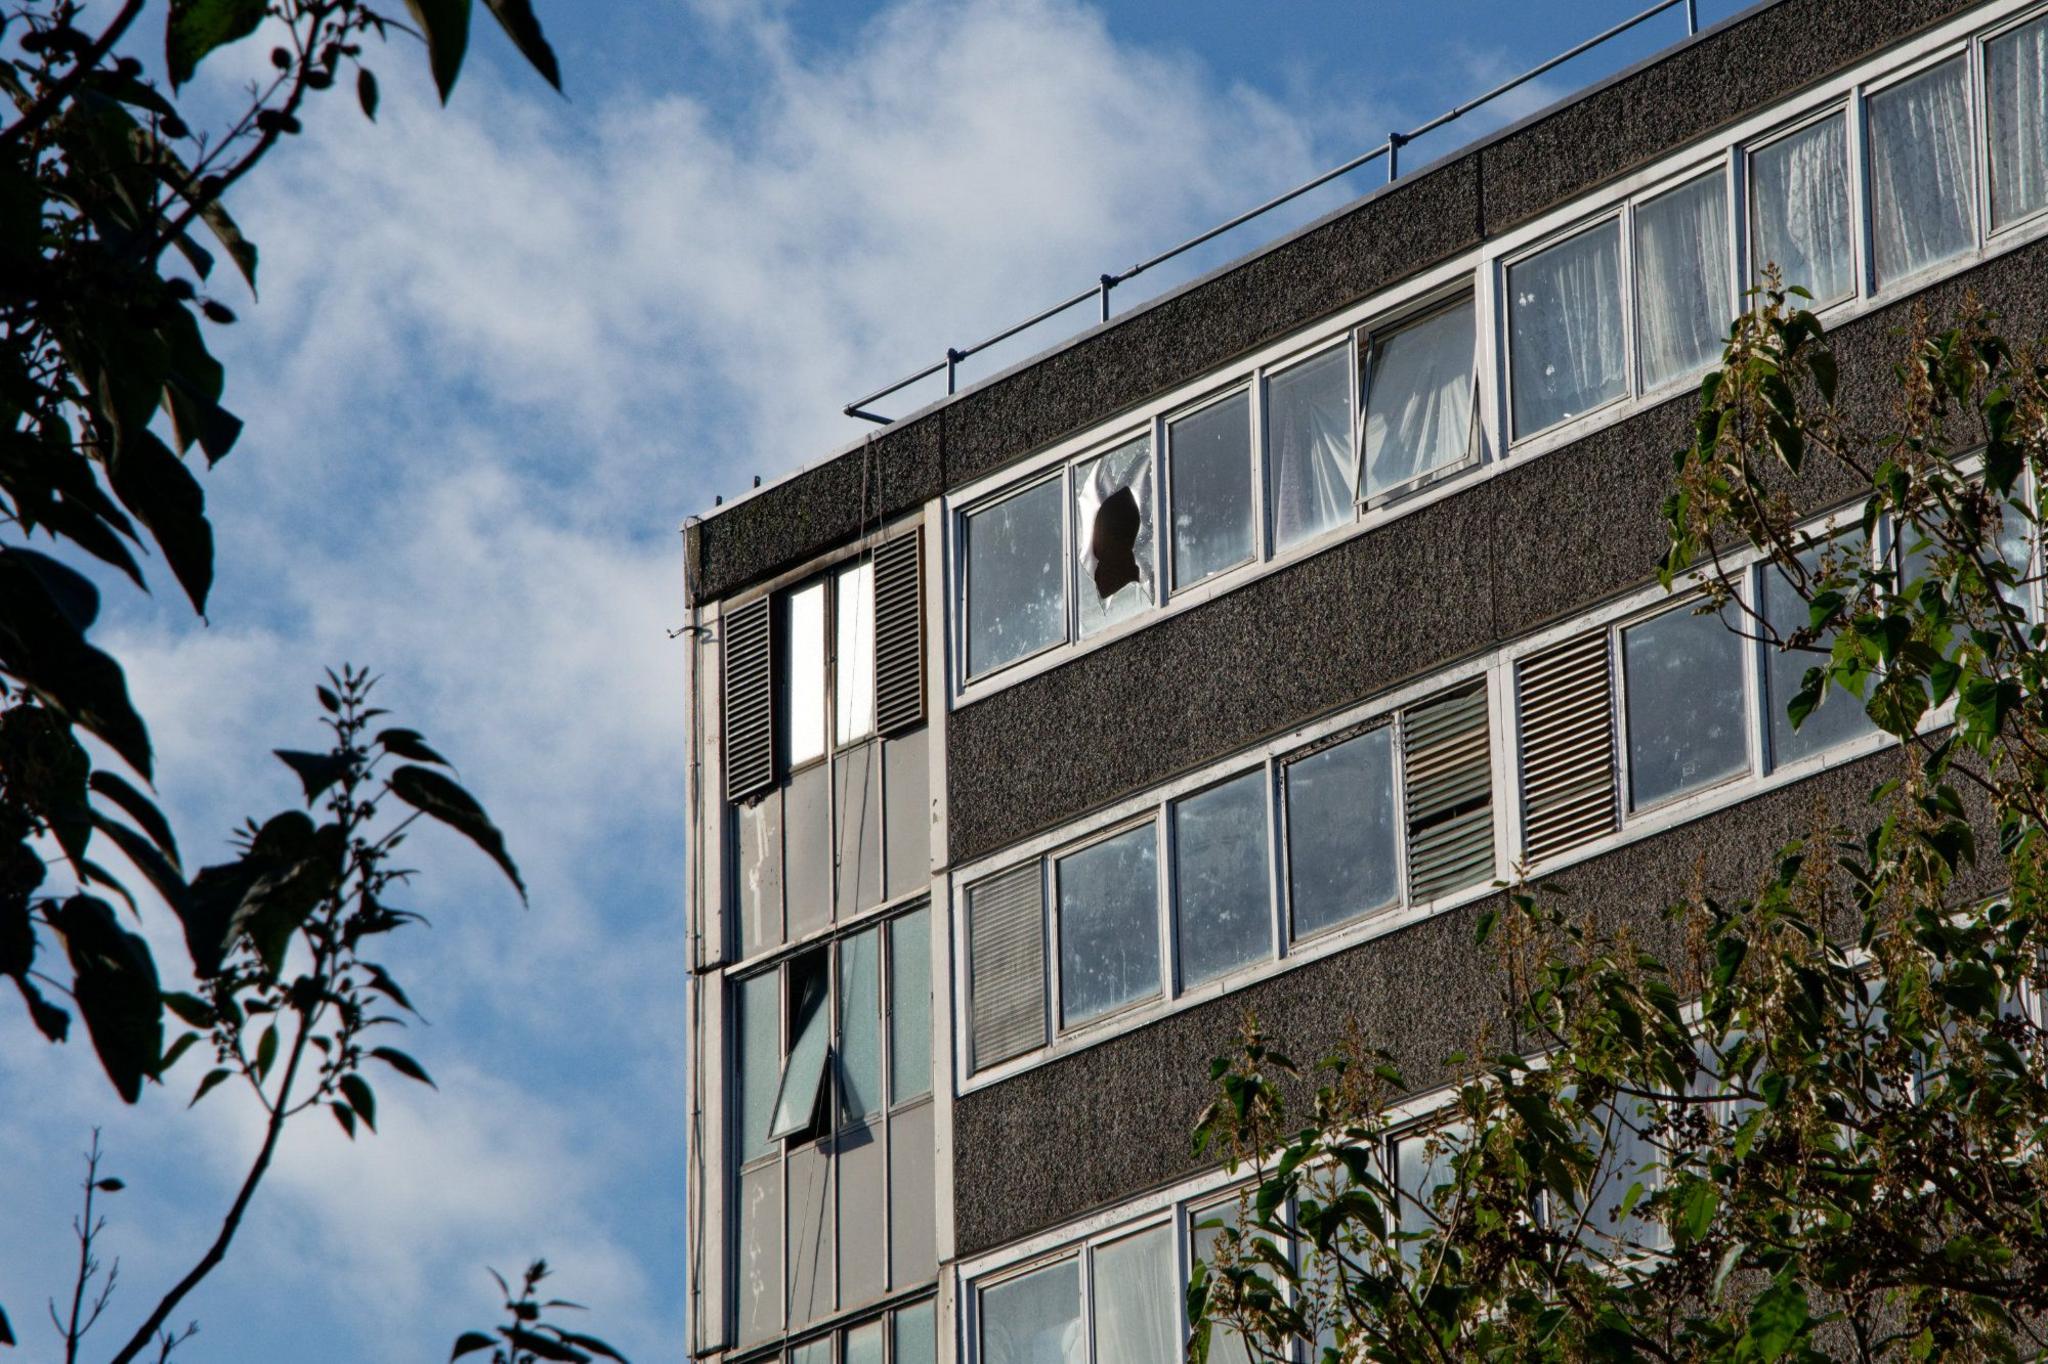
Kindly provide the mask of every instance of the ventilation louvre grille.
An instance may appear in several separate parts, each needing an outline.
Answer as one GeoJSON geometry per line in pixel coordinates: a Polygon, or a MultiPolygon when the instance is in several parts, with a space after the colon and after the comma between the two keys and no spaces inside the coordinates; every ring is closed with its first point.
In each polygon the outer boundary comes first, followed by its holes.
{"type": "Polygon", "coordinates": [[[1611,665],[1605,632],[1597,632],[1527,660],[1518,666],[1518,688],[1524,857],[1535,863],[1612,832],[1618,826],[1611,665]]]}
{"type": "Polygon", "coordinates": [[[1045,970],[1041,868],[1035,861],[971,887],[968,897],[969,979],[973,1069],[983,1069],[1043,1045],[1046,1039],[1045,970]]]}
{"type": "Polygon", "coordinates": [[[1424,902],[1491,877],[1495,866],[1486,690],[1481,683],[1407,712],[1403,718],[1410,894],[1413,901],[1424,902]]]}
{"type": "Polygon", "coordinates": [[[723,661],[724,686],[723,709],[726,796],[735,802],[772,786],[775,777],[773,696],[774,688],[771,601],[766,596],[726,614],[724,622],[723,661]]]}
{"type": "Polygon", "coordinates": [[[922,574],[922,529],[879,546],[874,553],[876,718],[878,731],[887,735],[921,725],[926,715],[923,657],[924,649],[922,574]]]}

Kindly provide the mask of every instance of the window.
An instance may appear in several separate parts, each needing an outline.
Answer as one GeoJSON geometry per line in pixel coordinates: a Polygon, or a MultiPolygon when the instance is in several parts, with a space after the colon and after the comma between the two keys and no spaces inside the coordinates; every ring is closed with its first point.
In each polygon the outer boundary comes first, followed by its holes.
{"type": "MultiPolygon", "coordinates": [[[[1189,1213],[1190,1260],[1207,1263],[1214,1274],[1224,1245],[1224,1229],[1241,1230],[1242,1221],[1238,1198],[1233,1197],[1189,1213]]],[[[1242,1335],[1219,1322],[1212,1329],[1208,1358],[1212,1364],[1252,1364],[1251,1350],[1242,1335]]]]}
{"type": "Polygon", "coordinates": [[[1508,267],[1512,423],[1518,437],[1541,431],[1623,397],[1626,389],[1622,312],[1619,219],[1597,225],[1508,267]]]}
{"type": "Polygon", "coordinates": [[[1630,809],[1638,811],[1714,783],[1748,769],[1746,689],[1743,682],[1742,639],[1719,614],[1696,614],[1688,604],[1621,631],[1630,809]]]}
{"type": "Polygon", "coordinates": [[[1477,448],[1474,304],[1469,297],[1411,323],[1372,336],[1368,350],[1364,477],[1358,496],[1368,504],[1474,456],[1477,448]]]}
{"type": "Polygon", "coordinates": [[[1088,1354],[1082,1328],[1078,1259],[1067,1259],[981,1290],[979,1302],[981,1364],[1082,1364],[1088,1354]]]}
{"type": "Polygon", "coordinates": [[[1249,391],[1241,391],[1168,424],[1168,462],[1172,525],[1173,587],[1178,590],[1251,560],[1254,552],[1255,513],[1249,391]]]}
{"type": "Polygon", "coordinates": [[[786,765],[794,769],[824,756],[826,745],[826,584],[820,580],[789,594],[786,601],[787,637],[785,684],[786,699],[784,752],[786,765]]]}
{"type": "MultiPolygon", "coordinates": [[[[1763,675],[1768,746],[1773,766],[1782,766],[1874,731],[1860,698],[1829,681],[1818,705],[1795,731],[1787,708],[1802,687],[1807,671],[1827,664],[1824,651],[1832,645],[1832,634],[1814,640],[1810,648],[1783,649],[1765,642],[1763,675]]],[[[1810,627],[1809,604],[1786,572],[1767,564],[1759,567],[1761,615],[1781,640],[1810,627]]],[[[1869,553],[1860,532],[1839,545],[1816,545],[1797,556],[1801,567],[1809,575],[1820,571],[1829,557],[1859,560],[1869,553]]]]}
{"type": "Polygon", "coordinates": [[[1996,231],[2039,212],[2048,202],[2048,19],[2039,19],[1986,43],[1987,106],[1989,119],[1991,224],[1996,231]]]}
{"type": "Polygon", "coordinates": [[[1766,264],[1777,264],[1785,284],[1810,290],[1817,306],[1837,301],[1854,293],[1847,148],[1843,117],[1837,113],[1750,153],[1752,220],[1752,271],[1759,282],[1766,264]]]}
{"type": "Polygon", "coordinates": [[[1284,549],[1355,518],[1356,467],[1352,394],[1354,375],[1351,348],[1345,344],[1270,376],[1266,390],[1266,432],[1274,545],[1284,549]]]}
{"type": "Polygon", "coordinates": [[[1873,263],[1878,287],[1888,283],[1972,249],[1976,239],[1972,203],[1975,172],[1966,59],[1960,55],[1910,80],[1871,95],[1867,102],[1869,128],[1873,263]]]}
{"type": "Polygon", "coordinates": [[[870,735],[875,729],[875,598],[873,563],[865,559],[839,571],[835,579],[836,633],[835,739],[842,747],[870,735]]]}
{"type": "Polygon", "coordinates": [[[798,961],[792,971],[790,1036],[794,1039],[783,1065],[769,1136],[770,1140],[806,1140],[815,1133],[831,1028],[825,1004],[828,988],[822,953],[813,953],[798,961]]]}
{"type": "Polygon", "coordinates": [[[1293,935],[1300,939],[1388,907],[1398,900],[1399,881],[1397,822],[1393,764],[1393,726],[1384,725],[1291,761],[1285,768],[1288,875],[1293,935]]]}
{"type": "Polygon", "coordinates": [[[1076,465],[1073,472],[1074,538],[1080,635],[1086,636],[1130,617],[1153,604],[1155,562],[1152,461],[1150,437],[1143,437],[1076,465]]]}
{"type": "Polygon", "coordinates": [[[1440,1204],[1439,1191],[1456,1181],[1455,1163],[1469,1140],[1469,1126],[1462,1122],[1451,1122],[1406,1132],[1393,1139],[1395,1184],[1400,1196],[1396,1220],[1403,1260],[1412,1267],[1421,1264],[1426,1243],[1454,1210],[1440,1204]]]}
{"type": "Polygon", "coordinates": [[[1175,1220],[1167,1220],[1133,1232],[1119,1230],[1040,1267],[977,1288],[979,1364],[1179,1364],[1184,1337],[1183,1318],[1184,1283],[1180,1280],[1175,1220]]]}
{"type": "Polygon", "coordinates": [[[965,556],[967,615],[966,647],[968,676],[980,676],[1066,640],[1064,551],[1061,528],[1063,491],[1060,479],[1049,479],[969,514],[965,519],[965,556]]]}
{"type": "Polygon", "coordinates": [[[1633,250],[1636,281],[1635,320],[1642,388],[1647,391],[1699,372],[1717,358],[1735,309],[1730,298],[1727,195],[1724,177],[1717,171],[1637,205],[1633,213],[1633,250]]]}
{"type": "Polygon", "coordinates": [[[1174,804],[1175,924],[1183,988],[1203,983],[1273,953],[1266,778],[1263,767],[1174,804]]]}
{"type": "Polygon", "coordinates": [[[1160,991],[1156,826],[1151,821],[1062,857],[1056,864],[1060,944],[1061,1018],[1066,1027],[1086,1022],[1160,991]]]}
{"type": "Polygon", "coordinates": [[[1180,1295],[1175,1273],[1177,1257],[1173,1225],[1167,1223],[1096,1248],[1091,1257],[1095,1358],[1105,1364],[1176,1364],[1180,1358],[1177,1301],[1180,1295]]]}
{"type": "Polygon", "coordinates": [[[935,1306],[928,1298],[794,1346],[787,1355],[788,1364],[936,1364],[935,1306]]]}
{"type": "Polygon", "coordinates": [[[1553,1220],[1564,1226],[1584,1219],[1581,1243],[1610,1258],[1669,1245],[1666,1229],[1641,1203],[1661,1183],[1660,1152],[1649,1136],[1657,1119],[1651,1106],[1622,1096],[1598,1106],[1591,1121],[1577,1135],[1593,1151],[1596,1162],[1589,1183],[1584,1210],[1551,1209],[1553,1220]],[[1629,1194],[1639,1190],[1632,1205],[1629,1194]]]}

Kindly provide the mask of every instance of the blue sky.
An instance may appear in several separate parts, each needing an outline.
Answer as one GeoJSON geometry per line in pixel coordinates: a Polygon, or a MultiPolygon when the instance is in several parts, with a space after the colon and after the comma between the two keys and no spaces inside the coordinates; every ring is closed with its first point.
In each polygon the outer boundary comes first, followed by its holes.
{"type": "MultiPolygon", "coordinates": [[[[216,860],[234,823],[291,804],[296,786],[268,749],[316,746],[311,690],[322,666],[350,659],[383,672],[382,701],[444,749],[501,821],[534,894],[523,912],[482,858],[455,841],[413,843],[423,874],[412,904],[434,922],[388,955],[431,1022],[408,1039],[441,1090],[382,1085],[383,1135],[350,1144],[324,1120],[292,1134],[227,1266],[187,1303],[202,1330],[179,1360],[435,1359],[494,1306],[484,1269],[547,1253],[597,1329],[642,1362],[683,1357],[682,652],[663,632],[683,618],[679,521],[726,494],[823,456],[864,429],[838,414],[849,399],[1324,168],[1625,16],[1634,3],[1177,0],[852,3],[848,0],[536,0],[561,55],[569,99],[553,97],[484,32],[450,109],[432,109],[421,59],[399,44],[378,60],[385,106],[374,127],[336,97],[233,200],[264,253],[263,298],[218,338],[247,436],[205,483],[223,547],[211,621],[201,627],[172,595],[115,594],[107,625],[156,734],[163,795],[193,861],[216,860]]],[[[253,1140],[253,1119],[217,1098],[185,1112],[198,1062],[123,1111],[85,1048],[33,1045],[25,1019],[0,1009],[0,1294],[39,1359],[42,1299],[64,1290],[75,1153],[97,1123],[127,1188],[110,1208],[122,1283],[106,1333],[123,1333],[209,1238],[253,1140]]],[[[1680,35],[1675,11],[1633,41],[1516,97],[1519,114],[1680,35]]],[[[1371,172],[1294,213],[1295,223],[1372,184],[1371,172]]],[[[163,961],[182,959],[161,911],[150,922],[163,961]]],[[[1278,223],[1241,235],[1207,264],[1276,234],[1278,223]]],[[[226,61],[201,78],[229,93],[238,72],[226,61]]],[[[1162,270],[1119,305],[1174,281],[1162,270]]],[[[1736,6],[1701,0],[1705,22],[1736,6]]]]}

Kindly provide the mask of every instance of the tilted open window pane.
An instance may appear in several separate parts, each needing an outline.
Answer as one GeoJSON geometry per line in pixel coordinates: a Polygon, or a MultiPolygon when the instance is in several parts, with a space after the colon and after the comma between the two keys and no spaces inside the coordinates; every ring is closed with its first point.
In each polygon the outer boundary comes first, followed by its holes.
{"type": "Polygon", "coordinates": [[[779,973],[772,970],[738,983],[736,999],[740,1098],[736,1139],[740,1164],[774,1150],[770,1134],[779,1080],[781,1003],[779,973]]]}
{"type": "Polygon", "coordinates": [[[1073,471],[1074,529],[1080,633],[1085,636],[1131,616],[1154,603],[1156,541],[1150,437],[1143,437],[1077,466],[1073,471]]]}
{"type": "Polygon", "coordinates": [[[845,745],[873,732],[875,725],[875,599],[872,561],[863,561],[840,571],[836,578],[835,602],[836,620],[836,653],[835,735],[837,744],[845,745]]]}
{"type": "Polygon", "coordinates": [[[1511,393],[1515,433],[1521,437],[1590,411],[1622,396],[1627,388],[1623,332],[1619,220],[1598,225],[1509,267],[1511,393]]]}
{"type": "Polygon", "coordinates": [[[973,513],[966,518],[967,670],[976,677],[1066,639],[1064,551],[1061,527],[1063,493],[1061,479],[1051,479],[973,513]]]}
{"type": "Polygon", "coordinates": [[[1274,375],[1268,382],[1266,420],[1275,545],[1283,549],[1347,521],[1354,517],[1356,473],[1352,408],[1353,368],[1350,346],[1342,346],[1274,375]]]}
{"type": "Polygon", "coordinates": [[[826,680],[825,626],[826,583],[817,581],[789,594],[787,599],[788,665],[785,681],[785,759],[793,767],[824,755],[826,744],[825,684],[826,680]]]}
{"type": "Polygon", "coordinates": [[[1286,770],[1287,838],[1292,932],[1298,939],[1394,904],[1398,894],[1398,835],[1392,754],[1392,726],[1383,726],[1289,763],[1286,770]]]}
{"type": "Polygon", "coordinates": [[[1873,259],[1878,286],[1969,250],[1976,242],[1972,201],[1975,174],[1966,58],[1959,56],[1920,75],[1868,98],[1869,121],[1873,259]]]}
{"type": "Polygon", "coordinates": [[[786,1059],[775,1100],[773,1120],[768,1135],[772,1141],[803,1137],[810,1132],[817,1114],[829,1050],[830,1022],[826,976],[821,959],[812,970],[792,969],[791,991],[796,997],[792,1026],[793,1041],[786,1059]]]}
{"type": "Polygon", "coordinates": [[[980,1297],[981,1364],[1081,1364],[1087,1354],[1080,1309],[1079,1261],[1068,1259],[983,1290],[980,1297]]]}
{"type": "Polygon", "coordinates": [[[1784,285],[1805,287],[1821,305],[1847,296],[1854,290],[1847,157],[1843,117],[1833,116],[1751,153],[1752,273],[1761,282],[1766,264],[1778,265],[1784,285]]]}
{"type": "Polygon", "coordinates": [[[1987,98],[1990,132],[1991,220],[1995,230],[2048,207],[2048,19],[2040,19],[1987,43],[1987,98]]]}
{"type": "Polygon", "coordinates": [[[849,1120],[880,1111],[883,1107],[880,990],[880,930],[871,929],[843,940],[839,946],[840,969],[839,1008],[841,1111],[849,1120]]]}
{"type": "Polygon", "coordinates": [[[1179,589],[1242,563],[1253,557],[1255,502],[1252,474],[1249,393],[1239,393],[1169,425],[1168,441],[1171,489],[1173,585],[1179,589]]]}
{"type": "Polygon", "coordinates": [[[1741,638],[1719,614],[1696,615],[1688,604],[1622,632],[1631,810],[1639,810],[1727,777],[1748,768],[1741,638]]]}
{"type": "Polygon", "coordinates": [[[1718,355],[1732,315],[1726,186],[1722,175],[1715,172],[1639,205],[1634,213],[1634,248],[1636,279],[1636,330],[1645,390],[1702,370],[1718,355]]]}
{"type": "MultiPolygon", "coordinates": [[[[1802,687],[1807,671],[1827,664],[1826,650],[1832,646],[1832,633],[1813,641],[1810,648],[1785,649],[1766,643],[1764,678],[1772,765],[1782,766],[1873,731],[1861,699],[1830,681],[1823,690],[1820,703],[1795,731],[1787,708],[1802,687]]],[[[1808,601],[1782,570],[1767,563],[1760,568],[1762,613],[1774,633],[1782,640],[1810,625],[1808,601]]],[[[1820,570],[1824,556],[1860,560],[1867,550],[1860,533],[1829,550],[1816,545],[1797,556],[1802,569],[1809,575],[1820,570]]]]}
{"type": "Polygon", "coordinates": [[[1057,869],[1062,1019],[1067,1026],[1082,1023],[1160,990],[1156,831],[1150,822],[1059,859],[1057,869]]]}
{"type": "Polygon", "coordinates": [[[1193,986],[1270,955],[1272,919],[1267,829],[1268,805],[1265,772],[1259,769],[1176,803],[1174,816],[1175,916],[1183,986],[1193,986]]]}
{"type": "Polygon", "coordinates": [[[921,909],[889,923],[890,979],[890,1101],[895,1104],[931,1092],[931,1032],[932,1002],[928,911],[921,909]]]}
{"type": "Polygon", "coordinates": [[[1101,1247],[1093,1255],[1093,1295],[1096,1359],[1104,1364],[1111,1360],[1124,1364],[1179,1364],[1177,1256],[1173,1226],[1169,1223],[1101,1247]]]}
{"type": "Polygon", "coordinates": [[[1373,336],[1368,363],[1368,392],[1364,425],[1365,475],[1362,497],[1368,502],[1469,457],[1474,448],[1475,330],[1473,301],[1468,298],[1401,328],[1373,336]]]}

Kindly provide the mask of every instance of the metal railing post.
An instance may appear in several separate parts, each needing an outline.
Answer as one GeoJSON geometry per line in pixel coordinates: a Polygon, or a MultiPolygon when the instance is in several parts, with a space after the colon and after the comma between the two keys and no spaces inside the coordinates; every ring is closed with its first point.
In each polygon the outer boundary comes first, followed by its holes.
{"type": "Polygon", "coordinates": [[[1388,182],[1391,183],[1398,177],[1399,149],[1410,140],[1412,136],[1398,132],[1390,132],[1386,142],[1388,166],[1388,182]]]}
{"type": "Polygon", "coordinates": [[[1687,32],[1689,36],[1698,34],[1697,0],[1686,0],[1685,7],[1685,12],[1687,24],[1687,32]]]}
{"type": "Polygon", "coordinates": [[[947,391],[949,397],[956,392],[956,380],[958,363],[965,358],[965,354],[959,350],[949,347],[946,354],[946,369],[947,391]]]}
{"type": "Polygon", "coordinates": [[[1118,281],[1114,276],[1106,273],[1099,276],[1100,321],[1105,322],[1110,319],[1110,291],[1118,281]]]}

